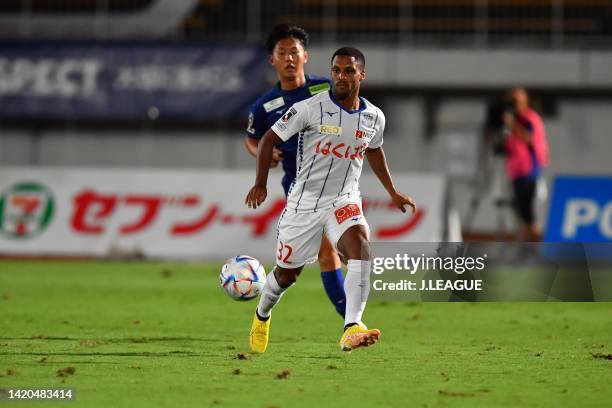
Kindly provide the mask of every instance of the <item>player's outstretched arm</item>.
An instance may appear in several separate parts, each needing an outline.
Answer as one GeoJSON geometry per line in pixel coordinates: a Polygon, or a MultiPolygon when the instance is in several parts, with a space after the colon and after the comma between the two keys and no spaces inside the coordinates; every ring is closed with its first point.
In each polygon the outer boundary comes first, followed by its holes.
{"type": "Polygon", "coordinates": [[[282,141],[276,133],[271,130],[268,130],[259,143],[258,147],[256,171],[256,180],[254,185],[246,196],[245,203],[250,208],[254,209],[263,203],[267,195],[267,184],[268,174],[273,155],[274,146],[282,142],[282,141]]]}
{"type": "Polygon", "coordinates": [[[406,212],[405,206],[407,205],[412,208],[413,214],[416,210],[416,204],[412,198],[402,193],[397,191],[392,181],[391,176],[382,147],[372,149],[366,149],[366,156],[370,166],[382,184],[389,194],[393,202],[402,212],[406,212]]]}

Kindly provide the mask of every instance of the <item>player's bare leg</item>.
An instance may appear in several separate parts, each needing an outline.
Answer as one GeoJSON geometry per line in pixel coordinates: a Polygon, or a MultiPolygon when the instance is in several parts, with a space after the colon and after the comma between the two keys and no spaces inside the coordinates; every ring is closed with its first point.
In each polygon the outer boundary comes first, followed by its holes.
{"type": "Polygon", "coordinates": [[[324,234],[322,239],[318,257],[322,280],[324,288],[329,299],[336,309],[337,313],[344,318],[346,305],[346,297],[344,291],[344,278],[342,272],[342,265],[338,253],[326,235],[324,234]]]}
{"type": "Polygon", "coordinates": [[[262,291],[260,299],[254,315],[249,341],[251,350],[258,353],[263,353],[267,348],[269,337],[271,318],[271,310],[280,300],[283,294],[297,279],[303,268],[303,266],[293,269],[289,269],[276,266],[272,272],[267,275],[266,282],[262,291]]]}
{"type": "Polygon", "coordinates": [[[350,351],[356,348],[370,346],[377,342],[381,334],[378,329],[367,329],[361,320],[369,294],[370,284],[369,278],[371,267],[371,256],[367,228],[362,225],[353,225],[340,238],[337,245],[339,252],[343,254],[348,261],[348,269],[344,285],[346,296],[346,309],[344,333],[340,341],[342,351],[350,351]]]}

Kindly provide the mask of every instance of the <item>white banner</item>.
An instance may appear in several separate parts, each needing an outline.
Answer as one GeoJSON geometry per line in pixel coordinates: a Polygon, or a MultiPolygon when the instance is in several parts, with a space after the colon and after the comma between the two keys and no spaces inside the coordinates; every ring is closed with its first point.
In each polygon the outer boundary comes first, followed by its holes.
{"type": "MultiPolygon", "coordinates": [[[[239,254],[247,254],[271,263],[275,254],[277,221],[284,207],[284,198],[280,184],[280,171],[271,172],[266,203],[255,212],[245,206],[244,199],[254,180],[254,172],[238,171],[65,168],[0,167],[0,253],[4,255],[49,256],[142,256],[147,258],[210,259],[220,260],[239,254]]],[[[364,197],[364,210],[371,228],[373,241],[401,241],[428,242],[442,240],[445,181],[443,176],[428,174],[394,174],[394,181],[400,190],[412,196],[420,208],[416,214],[403,214],[392,205],[385,191],[373,175],[363,174],[361,181],[361,190],[364,197]]]]}

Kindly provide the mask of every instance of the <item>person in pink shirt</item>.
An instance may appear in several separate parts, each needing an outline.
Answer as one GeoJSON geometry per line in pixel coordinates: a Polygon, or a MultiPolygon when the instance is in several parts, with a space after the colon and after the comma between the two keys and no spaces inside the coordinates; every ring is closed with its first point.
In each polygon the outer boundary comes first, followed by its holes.
{"type": "Polygon", "coordinates": [[[535,219],[534,206],[537,180],[541,173],[541,169],[549,164],[547,139],[543,122],[539,114],[530,108],[528,94],[524,88],[515,88],[510,93],[514,111],[504,113],[503,120],[509,131],[509,135],[505,143],[506,157],[506,170],[513,188],[515,210],[522,223],[522,238],[527,241],[540,241],[540,233],[535,219]]]}

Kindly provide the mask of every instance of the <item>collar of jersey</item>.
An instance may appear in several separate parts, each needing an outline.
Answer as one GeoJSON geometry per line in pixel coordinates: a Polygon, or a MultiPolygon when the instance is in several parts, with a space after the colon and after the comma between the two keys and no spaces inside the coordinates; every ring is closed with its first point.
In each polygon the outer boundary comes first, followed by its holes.
{"type": "Polygon", "coordinates": [[[310,86],[311,80],[308,74],[305,74],[305,80],[304,85],[301,86],[297,88],[289,90],[283,90],[281,87],[280,81],[279,80],[276,84],[277,89],[280,93],[282,95],[290,94],[301,90],[310,86]]]}
{"type": "Polygon", "coordinates": [[[340,108],[346,112],[350,114],[357,113],[362,111],[366,109],[367,106],[365,100],[361,97],[359,97],[360,102],[360,106],[359,109],[355,110],[351,110],[347,109],[340,104],[335,98],[331,89],[328,91],[329,93],[330,100],[340,108]]]}

